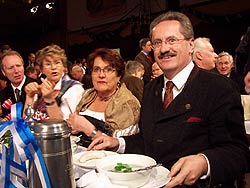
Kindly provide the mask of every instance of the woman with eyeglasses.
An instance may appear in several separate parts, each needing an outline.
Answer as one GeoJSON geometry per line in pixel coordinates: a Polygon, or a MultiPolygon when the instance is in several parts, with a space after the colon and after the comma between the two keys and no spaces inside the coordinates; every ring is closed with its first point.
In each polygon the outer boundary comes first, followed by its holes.
{"type": "Polygon", "coordinates": [[[42,84],[38,84],[34,82],[28,84],[25,88],[26,94],[25,109],[27,108],[28,104],[32,104],[35,111],[33,118],[37,120],[48,119],[55,119],[64,120],[68,118],[69,114],[75,111],[76,107],[80,100],[84,90],[80,82],[71,79],[65,72],[67,65],[67,58],[64,49],[60,48],[60,46],[52,44],[40,50],[36,54],[36,61],[40,66],[42,73],[47,76],[45,79],[41,78],[42,84]]]}
{"type": "Polygon", "coordinates": [[[91,70],[92,81],[94,87],[85,91],[79,104],[76,109],[76,113],[71,114],[67,122],[72,129],[77,132],[83,132],[88,137],[89,141],[98,136],[104,133],[116,137],[129,135],[137,133],[139,131],[138,127],[138,123],[140,111],[140,103],[132,93],[126,88],[125,84],[121,84],[120,81],[124,75],[125,69],[124,59],[115,51],[105,48],[95,49],[95,51],[89,55],[88,60],[89,66],[91,70]]]}

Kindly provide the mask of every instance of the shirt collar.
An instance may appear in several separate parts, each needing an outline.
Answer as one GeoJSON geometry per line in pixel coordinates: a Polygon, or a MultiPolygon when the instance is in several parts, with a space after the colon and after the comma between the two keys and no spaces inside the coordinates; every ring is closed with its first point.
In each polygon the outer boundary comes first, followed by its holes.
{"type": "Polygon", "coordinates": [[[146,52],[142,50],[141,52],[147,56],[149,54],[147,53],[146,52]]]}
{"type": "MultiPolygon", "coordinates": [[[[191,60],[190,63],[183,69],[171,80],[174,84],[177,89],[179,90],[183,89],[184,86],[191,72],[194,67],[194,64],[191,60]]],[[[164,75],[164,89],[166,85],[167,80],[168,81],[169,81],[164,75]]]]}
{"type": "Polygon", "coordinates": [[[24,74],[24,78],[18,87],[15,87],[11,82],[11,85],[14,91],[16,88],[19,89],[21,91],[26,79],[26,76],[24,74]]]}

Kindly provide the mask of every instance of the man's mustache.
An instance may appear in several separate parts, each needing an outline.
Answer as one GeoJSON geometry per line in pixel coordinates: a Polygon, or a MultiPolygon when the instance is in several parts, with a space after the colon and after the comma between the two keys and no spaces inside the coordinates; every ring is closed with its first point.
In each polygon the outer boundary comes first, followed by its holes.
{"type": "Polygon", "coordinates": [[[170,52],[164,52],[166,53],[162,53],[157,57],[160,59],[161,59],[165,57],[171,57],[176,56],[176,53],[170,52]]]}

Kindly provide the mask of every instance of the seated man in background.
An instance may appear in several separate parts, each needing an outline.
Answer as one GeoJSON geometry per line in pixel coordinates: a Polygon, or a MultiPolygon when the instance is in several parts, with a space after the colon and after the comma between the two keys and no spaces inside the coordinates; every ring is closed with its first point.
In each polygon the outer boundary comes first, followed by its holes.
{"type": "Polygon", "coordinates": [[[7,84],[5,88],[0,92],[0,100],[2,111],[1,117],[1,121],[11,120],[10,119],[10,105],[20,102],[24,103],[26,99],[26,93],[24,89],[24,88],[28,83],[32,82],[36,82],[37,81],[33,79],[25,76],[24,71],[24,62],[22,56],[16,51],[9,50],[5,52],[4,52],[1,57],[0,67],[3,74],[7,79],[7,84]]]}
{"type": "Polygon", "coordinates": [[[209,38],[199,37],[194,40],[194,45],[193,60],[197,66],[203,69],[207,70],[211,70],[215,68],[215,66],[217,55],[214,51],[214,49],[211,43],[209,38]]]}
{"type": "Polygon", "coordinates": [[[152,77],[151,78],[153,79],[161,75],[162,73],[163,75],[163,72],[160,68],[156,62],[152,65],[152,77]]]}
{"type": "Polygon", "coordinates": [[[125,75],[121,81],[126,84],[126,86],[132,93],[141,103],[142,100],[144,83],[142,79],[143,78],[144,70],[144,66],[140,63],[136,61],[128,61],[125,68],[125,75]]]}
{"type": "Polygon", "coordinates": [[[73,64],[71,70],[71,74],[72,78],[80,82],[82,82],[82,80],[84,76],[84,71],[82,67],[77,64],[73,64]]]}
{"type": "Polygon", "coordinates": [[[37,79],[38,78],[38,74],[35,68],[33,67],[35,66],[30,66],[26,67],[25,71],[25,75],[29,77],[30,78],[37,79]]]}
{"type": "Polygon", "coordinates": [[[73,64],[71,70],[70,75],[71,73],[72,78],[82,83],[84,89],[88,89],[93,87],[91,75],[89,74],[85,74],[86,71],[85,70],[81,65],[77,64],[73,64]]]}
{"type": "Polygon", "coordinates": [[[233,57],[229,53],[225,52],[220,52],[222,53],[218,54],[216,65],[216,69],[218,72],[220,74],[229,78],[234,82],[236,86],[238,91],[241,92],[243,88],[243,80],[241,76],[237,73],[236,72],[234,68],[233,57]]]}

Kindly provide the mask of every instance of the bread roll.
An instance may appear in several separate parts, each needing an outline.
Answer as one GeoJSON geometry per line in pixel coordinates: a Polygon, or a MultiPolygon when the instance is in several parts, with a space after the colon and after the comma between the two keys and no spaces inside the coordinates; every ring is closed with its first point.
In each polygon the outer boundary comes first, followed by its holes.
{"type": "Polygon", "coordinates": [[[84,163],[87,161],[95,159],[100,159],[106,156],[107,155],[103,152],[99,151],[90,151],[86,152],[83,154],[82,155],[79,159],[79,162],[84,163]]]}

